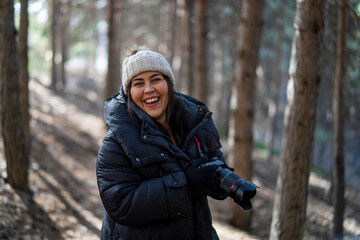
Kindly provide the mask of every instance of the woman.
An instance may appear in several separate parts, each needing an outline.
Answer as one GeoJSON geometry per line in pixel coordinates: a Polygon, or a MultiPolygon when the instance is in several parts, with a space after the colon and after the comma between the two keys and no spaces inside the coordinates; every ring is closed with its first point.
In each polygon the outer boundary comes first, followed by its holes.
{"type": "Polygon", "coordinates": [[[118,94],[106,101],[104,113],[109,130],[104,138],[98,154],[97,169],[97,176],[99,191],[105,210],[105,214],[101,234],[101,239],[138,239],[145,240],[149,239],[164,240],[219,239],[212,225],[211,216],[207,200],[207,195],[217,199],[224,199],[227,195],[221,192],[216,181],[217,165],[199,166],[215,157],[223,161],[223,156],[220,150],[219,136],[211,118],[211,113],[204,104],[193,98],[174,91],[175,79],[170,65],[161,54],[143,49],[136,49],[123,61],[122,70],[122,87],[118,94]]]}

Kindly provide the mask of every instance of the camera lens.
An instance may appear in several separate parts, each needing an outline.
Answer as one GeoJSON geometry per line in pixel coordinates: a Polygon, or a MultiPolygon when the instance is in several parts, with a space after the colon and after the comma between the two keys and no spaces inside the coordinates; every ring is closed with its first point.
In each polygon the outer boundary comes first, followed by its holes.
{"type": "Polygon", "coordinates": [[[224,162],[219,160],[215,156],[212,161],[200,165],[199,167],[203,167],[209,165],[218,165],[217,173],[218,172],[217,178],[220,183],[220,188],[227,193],[228,196],[234,199],[235,204],[236,203],[245,210],[249,210],[253,208],[250,201],[256,194],[256,189],[260,187],[254,184],[249,181],[246,181],[234,173],[228,168],[224,162]]]}
{"type": "Polygon", "coordinates": [[[235,202],[245,210],[250,210],[252,207],[250,200],[251,199],[256,195],[256,189],[259,187],[254,184],[248,181],[246,181],[228,169],[227,168],[223,168],[219,171],[220,187],[220,188],[226,192],[230,197],[234,199],[235,202]]]}

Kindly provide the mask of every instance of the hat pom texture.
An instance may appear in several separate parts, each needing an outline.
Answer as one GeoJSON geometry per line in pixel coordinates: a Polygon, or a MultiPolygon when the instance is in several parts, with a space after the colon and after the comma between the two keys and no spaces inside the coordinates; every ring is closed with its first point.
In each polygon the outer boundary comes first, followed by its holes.
{"type": "Polygon", "coordinates": [[[161,73],[169,77],[171,83],[175,87],[175,78],[172,70],[170,65],[163,55],[159,53],[148,50],[138,50],[131,52],[133,55],[126,57],[123,62],[122,67],[122,84],[125,94],[127,94],[128,88],[131,81],[134,77],[144,72],[152,71],[161,73]]]}

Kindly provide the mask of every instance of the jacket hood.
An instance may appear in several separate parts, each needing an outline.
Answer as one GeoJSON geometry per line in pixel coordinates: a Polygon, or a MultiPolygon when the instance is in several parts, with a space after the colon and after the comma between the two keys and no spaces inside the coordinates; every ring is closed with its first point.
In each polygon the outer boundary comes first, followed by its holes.
{"type": "Polygon", "coordinates": [[[123,91],[121,86],[120,92],[119,90],[118,94],[117,94],[110,98],[105,101],[104,108],[104,118],[105,122],[109,128],[113,131],[114,131],[121,122],[131,122],[130,115],[128,114],[127,107],[127,97],[123,91]]]}

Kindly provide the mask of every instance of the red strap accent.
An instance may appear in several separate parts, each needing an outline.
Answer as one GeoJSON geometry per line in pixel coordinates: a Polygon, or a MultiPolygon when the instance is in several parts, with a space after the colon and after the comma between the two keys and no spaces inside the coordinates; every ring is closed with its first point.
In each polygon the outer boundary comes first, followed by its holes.
{"type": "Polygon", "coordinates": [[[199,153],[201,157],[204,155],[201,149],[201,146],[199,141],[195,135],[193,135],[194,140],[195,139],[199,153]]]}
{"type": "Polygon", "coordinates": [[[193,136],[194,138],[198,147],[200,147],[200,143],[196,136],[194,134],[193,136]]]}

